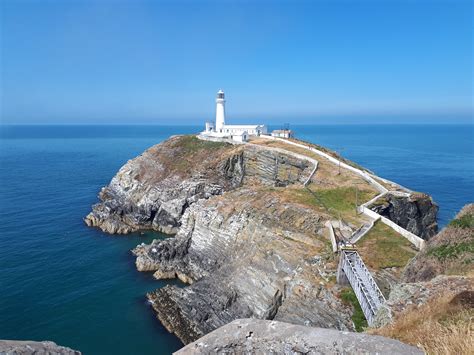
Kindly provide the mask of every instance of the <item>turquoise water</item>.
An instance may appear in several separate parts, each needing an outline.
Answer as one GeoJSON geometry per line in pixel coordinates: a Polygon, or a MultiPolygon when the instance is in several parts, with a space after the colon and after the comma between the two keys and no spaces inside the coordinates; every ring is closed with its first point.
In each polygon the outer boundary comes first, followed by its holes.
{"type": "MultiPolygon", "coordinates": [[[[151,274],[136,272],[129,250],[139,243],[161,235],[151,233],[113,237],[84,225],[82,219],[97,200],[97,193],[126,161],[140,154],[143,150],[173,134],[197,132],[200,127],[118,126],[4,127],[0,131],[0,339],[18,339],[49,340],[81,350],[86,354],[167,354],[181,347],[180,342],[158,323],[145,299],[145,293],[162,286],[164,282],[153,280],[151,274]]],[[[294,126],[297,137],[337,149],[342,149],[342,154],[379,174],[416,190],[430,193],[440,205],[440,223],[445,224],[465,202],[474,201],[474,126],[294,126]]]]}

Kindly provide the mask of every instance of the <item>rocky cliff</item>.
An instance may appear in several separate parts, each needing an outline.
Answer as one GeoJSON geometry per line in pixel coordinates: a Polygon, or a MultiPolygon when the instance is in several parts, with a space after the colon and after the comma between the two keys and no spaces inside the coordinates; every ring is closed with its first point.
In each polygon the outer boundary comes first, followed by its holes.
{"type": "Polygon", "coordinates": [[[248,149],[227,143],[202,141],[193,136],[173,137],[162,144],[154,146],[123,166],[112,180],[109,185],[103,188],[99,195],[101,202],[93,206],[93,211],[84,219],[87,225],[96,226],[109,233],[116,234],[124,234],[139,230],[150,229],[172,234],[178,231],[181,216],[188,207],[200,199],[206,199],[242,185],[245,177],[246,182],[269,185],[284,186],[302,179],[309,174],[307,163],[281,154],[274,154],[256,147],[248,149]]]}
{"type": "MultiPolygon", "coordinates": [[[[377,192],[361,177],[321,159],[310,189],[303,186],[314,168],[313,159],[276,147],[253,144],[238,145],[202,141],[192,136],[179,136],[155,146],[123,166],[108,186],[102,189],[99,202],[85,220],[88,225],[96,226],[109,233],[127,233],[147,228],[176,235],[171,238],[140,245],[133,250],[138,271],[152,271],[157,279],[178,278],[189,285],[185,287],[167,286],[147,295],[159,319],[169,331],[175,333],[184,343],[188,343],[236,319],[243,318],[256,318],[284,321],[289,323],[346,330],[355,329],[351,319],[352,310],[341,301],[339,288],[335,283],[337,257],[332,253],[325,223],[341,217],[349,234],[367,222],[353,212],[356,194],[353,186],[357,186],[359,197],[373,198],[377,192]]],[[[424,219],[426,210],[420,209],[412,218],[424,219]]],[[[423,231],[424,223],[414,223],[423,231]]],[[[401,210],[396,213],[403,218],[401,210]]]]}
{"type": "Polygon", "coordinates": [[[438,206],[433,202],[432,198],[428,195],[420,193],[413,193],[409,196],[400,196],[389,193],[375,202],[371,209],[381,215],[386,217],[407,230],[420,237],[427,240],[436,234],[438,229],[437,218],[438,206]]]}

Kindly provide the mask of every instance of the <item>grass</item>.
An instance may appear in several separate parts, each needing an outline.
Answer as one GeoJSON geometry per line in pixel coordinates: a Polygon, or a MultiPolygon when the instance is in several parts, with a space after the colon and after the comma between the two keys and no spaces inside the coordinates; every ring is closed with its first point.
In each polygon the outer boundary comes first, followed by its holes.
{"type": "Polygon", "coordinates": [[[370,333],[397,339],[403,342],[413,345],[422,347],[427,354],[472,354],[474,347],[474,337],[472,333],[472,320],[474,316],[474,309],[468,305],[463,305],[452,301],[454,295],[446,295],[429,301],[425,304],[419,307],[413,307],[405,311],[395,318],[394,323],[379,329],[371,330],[370,333]]]}
{"type": "Polygon", "coordinates": [[[176,142],[174,146],[182,149],[186,153],[191,153],[199,151],[204,149],[209,150],[216,150],[227,146],[229,143],[222,142],[218,142],[206,141],[199,139],[193,135],[187,135],[181,137],[176,142]]]}
{"type": "Polygon", "coordinates": [[[470,228],[474,228],[474,215],[469,213],[457,218],[450,221],[449,226],[466,229],[470,228]]]}
{"type": "Polygon", "coordinates": [[[353,314],[351,318],[354,324],[355,328],[357,332],[362,332],[368,325],[367,321],[363,313],[362,309],[352,288],[346,288],[341,291],[340,296],[341,300],[346,304],[352,306],[354,310],[353,314]]]}
{"type": "Polygon", "coordinates": [[[474,253],[474,240],[470,240],[472,241],[462,242],[458,244],[450,245],[451,244],[437,246],[432,248],[428,250],[427,255],[433,256],[442,261],[449,259],[454,259],[460,256],[465,253],[474,253]]]}
{"type": "Polygon", "coordinates": [[[381,222],[377,222],[371,230],[357,243],[359,252],[364,261],[371,269],[378,270],[385,268],[396,267],[403,267],[414,257],[416,253],[409,241],[389,227],[381,222]]]}
{"type": "Polygon", "coordinates": [[[364,190],[356,192],[356,188],[352,187],[341,187],[330,189],[312,189],[311,187],[308,189],[303,189],[293,190],[293,191],[298,202],[309,206],[321,207],[325,209],[330,213],[335,211],[340,212],[346,212],[355,211],[356,203],[356,195],[358,192],[358,197],[359,203],[371,195],[371,192],[364,190]]]}

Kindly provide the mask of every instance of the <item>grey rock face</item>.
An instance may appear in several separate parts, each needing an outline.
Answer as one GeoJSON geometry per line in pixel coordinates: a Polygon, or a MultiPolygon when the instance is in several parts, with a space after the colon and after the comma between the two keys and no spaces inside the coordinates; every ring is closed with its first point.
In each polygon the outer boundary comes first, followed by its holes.
{"type": "Polygon", "coordinates": [[[275,194],[242,188],[208,200],[201,200],[185,211],[180,230],[174,238],[161,241],[155,240],[151,245],[141,245],[134,250],[137,268],[141,270],[154,271],[157,278],[167,278],[178,277],[191,285],[184,288],[169,285],[147,295],[160,320],[170,332],[175,333],[184,343],[188,343],[235,319],[246,317],[281,320],[314,326],[352,329],[350,310],[340,302],[335,288],[328,287],[329,276],[335,272],[336,265],[327,241],[322,234],[325,219],[311,210],[284,202],[275,194]]]}
{"type": "Polygon", "coordinates": [[[374,205],[371,209],[383,216],[386,217],[407,230],[424,239],[427,240],[436,234],[438,229],[437,218],[438,207],[428,195],[418,193],[414,193],[409,197],[404,197],[387,194],[383,199],[382,203],[374,205]]]}
{"type": "Polygon", "coordinates": [[[193,354],[324,354],[424,354],[418,348],[404,344],[399,341],[379,336],[326,329],[314,328],[274,321],[268,321],[253,319],[238,319],[208,334],[197,341],[186,346],[175,353],[180,355],[193,354]]]}
{"type": "Polygon", "coordinates": [[[6,340],[0,340],[0,355],[31,355],[35,354],[54,355],[80,355],[81,352],[71,349],[67,347],[60,346],[53,342],[49,341],[35,342],[37,341],[28,341],[6,340]]]}
{"type": "Polygon", "coordinates": [[[309,173],[308,163],[300,161],[290,156],[269,151],[258,151],[254,148],[238,146],[226,143],[197,142],[192,140],[188,146],[189,137],[176,136],[147,150],[140,156],[126,163],[112,180],[109,185],[103,188],[99,195],[101,202],[93,206],[92,212],[84,219],[87,226],[95,226],[110,234],[124,234],[140,230],[150,229],[172,234],[178,231],[181,217],[186,209],[198,200],[208,198],[236,188],[245,181],[250,183],[254,181],[261,184],[283,186],[303,180],[309,173]]]}

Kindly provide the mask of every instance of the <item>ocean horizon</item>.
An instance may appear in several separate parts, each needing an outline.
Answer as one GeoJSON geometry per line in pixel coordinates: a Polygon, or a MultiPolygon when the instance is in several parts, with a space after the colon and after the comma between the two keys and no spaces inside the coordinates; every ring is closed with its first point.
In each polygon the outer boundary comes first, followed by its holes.
{"type": "MultiPolygon", "coordinates": [[[[203,127],[194,125],[2,125],[0,129],[0,249],[2,253],[0,260],[0,339],[49,340],[91,354],[113,353],[118,354],[169,354],[183,345],[159,323],[146,300],[145,293],[177,281],[156,281],[151,274],[136,271],[130,249],[140,243],[167,236],[154,232],[136,233],[126,236],[111,236],[84,224],[83,219],[98,200],[97,195],[127,161],[172,135],[197,133],[203,127]]],[[[445,226],[463,205],[474,200],[474,124],[374,124],[352,125],[332,125],[291,125],[297,138],[327,147],[383,177],[413,190],[429,194],[440,207],[438,218],[440,227],[445,226]]]]}

